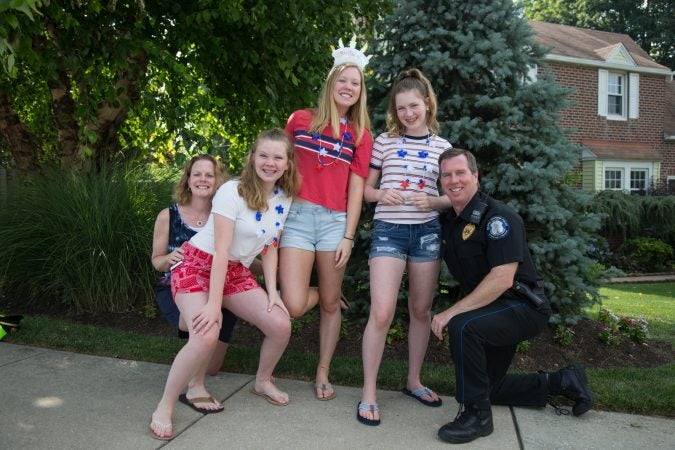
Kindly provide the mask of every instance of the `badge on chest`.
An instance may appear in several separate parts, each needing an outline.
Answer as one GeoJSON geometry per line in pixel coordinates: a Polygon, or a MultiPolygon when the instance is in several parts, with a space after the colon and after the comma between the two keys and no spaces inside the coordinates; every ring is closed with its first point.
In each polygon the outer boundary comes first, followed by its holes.
{"type": "Polygon", "coordinates": [[[475,224],[471,223],[468,223],[464,228],[462,232],[462,240],[466,241],[474,232],[475,230],[475,224]]]}

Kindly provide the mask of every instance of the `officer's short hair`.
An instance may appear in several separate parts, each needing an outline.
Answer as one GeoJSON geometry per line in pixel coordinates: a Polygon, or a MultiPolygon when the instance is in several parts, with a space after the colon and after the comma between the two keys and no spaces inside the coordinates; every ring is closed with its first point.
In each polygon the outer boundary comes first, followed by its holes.
{"type": "Polygon", "coordinates": [[[445,151],[440,155],[438,160],[439,168],[441,164],[444,160],[453,158],[459,156],[464,155],[466,158],[468,163],[468,167],[473,174],[477,173],[478,169],[476,159],[474,155],[469,151],[465,149],[457,148],[453,148],[445,151]]]}

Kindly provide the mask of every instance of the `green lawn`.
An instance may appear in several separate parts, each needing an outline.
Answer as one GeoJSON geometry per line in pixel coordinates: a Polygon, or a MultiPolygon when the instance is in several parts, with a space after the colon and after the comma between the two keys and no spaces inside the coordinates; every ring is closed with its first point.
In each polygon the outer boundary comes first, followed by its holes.
{"type": "MultiPolygon", "coordinates": [[[[649,322],[650,339],[665,341],[675,346],[675,283],[645,283],[615,284],[604,286],[599,290],[602,297],[602,307],[606,308],[619,316],[623,315],[631,317],[643,317],[649,322]]],[[[587,310],[588,315],[593,319],[597,319],[600,305],[587,310]]]]}

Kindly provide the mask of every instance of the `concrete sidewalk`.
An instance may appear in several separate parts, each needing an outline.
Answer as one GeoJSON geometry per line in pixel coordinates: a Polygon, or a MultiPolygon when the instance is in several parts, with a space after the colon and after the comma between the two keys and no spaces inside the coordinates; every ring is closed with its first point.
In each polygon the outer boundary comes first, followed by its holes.
{"type": "MultiPolygon", "coordinates": [[[[267,449],[271,448],[306,449],[399,448],[404,449],[451,448],[435,436],[439,427],[454,418],[458,406],[452,397],[445,397],[441,408],[428,408],[398,392],[379,391],[382,423],[379,427],[366,427],[357,422],[355,412],[360,396],[360,388],[337,386],[337,399],[327,402],[315,401],[311,384],[307,382],[279,379],[278,383],[292,398],[288,407],[274,406],[248,392],[255,378],[250,375],[222,373],[207,380],[210,392],[224,403],[225,411],[219,414],[202,415],[179,403],[174,414],[175,440],[165,443],[151,438],[148,431],[150,416],[161,394],[170,366],[70,353],[0,342],[0,449],[195,449],[224,448],[267,449]]],[[[675,449],[675,420],[671,419],[592,411],[581,417],[557,416],[552,408],[538,409],[494,407],[495,433],[464,446],[485,449],[619,448],[675,449]]]]}
{"type": "Polygon", "coordinates": [[[675,274],[671,273],[665,273],[661,274],[633,275],[626,275],[626,276],[610,278],[608,282],[618,284],[629,283],[647,283],[666,282],[675,281],[675,274]]]}

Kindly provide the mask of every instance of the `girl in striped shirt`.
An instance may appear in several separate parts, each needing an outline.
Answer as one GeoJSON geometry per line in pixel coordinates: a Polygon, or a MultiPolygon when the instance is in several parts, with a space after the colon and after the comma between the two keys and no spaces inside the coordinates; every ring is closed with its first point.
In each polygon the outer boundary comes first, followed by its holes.
{"type": "Polygon", "coordinates": [[[387,334],[395,313],[398,291],[407,268],[409,282],[408,305],[410,318],[409,335],[409,366],[407,384],[401,391],[428,406],[441,406],[441,399],[421,383],[420,372],[430,336],[430,311],[440,268],[440,234],[439,211],[451,206],[447,196],[438,196],[437,181],[439,173],[438,156],[452,145],[446,140],[436,135],[439,125],[436,119],[437,101],[429,80],[416,68],[401,73],[391,88],[387,118],[388,131],[378,136],[374,143],[364,195],[366,202],[377,202],[369,260],[370,268],[371,304],[370,315],[363,337],[364,386],[357,412],[357,420],[367,425],[379,425],[380,419],[376,397],[376,382],[387,334]]]}

